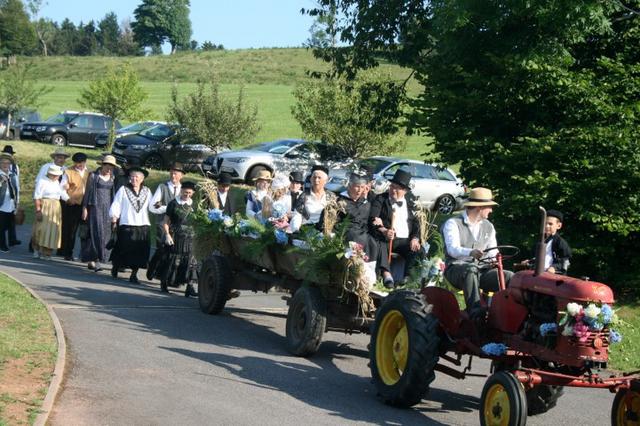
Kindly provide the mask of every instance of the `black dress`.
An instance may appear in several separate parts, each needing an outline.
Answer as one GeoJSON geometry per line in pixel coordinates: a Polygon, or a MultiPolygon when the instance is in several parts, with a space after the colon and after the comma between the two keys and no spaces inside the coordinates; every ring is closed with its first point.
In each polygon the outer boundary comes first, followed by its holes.
{"type": "Polygon", "coordinates": [[[192,227],[189,223],[189,217],[193,211],[193,207],[185,203],[181,204],[176,200],[172,200],[167,206],[166,215],[170,220],[170,226],[169,231],[174,243],[172,246],[164,246],[162,250],[162,259],[159,263],[159,267],[156,273],[156,277],[160,278],[162,282],[169,286],[178,286],[181,284],[187,284],[193,280],[197,280],[197,263],[193,255],[193,242],[194,232],[192,227]]]}

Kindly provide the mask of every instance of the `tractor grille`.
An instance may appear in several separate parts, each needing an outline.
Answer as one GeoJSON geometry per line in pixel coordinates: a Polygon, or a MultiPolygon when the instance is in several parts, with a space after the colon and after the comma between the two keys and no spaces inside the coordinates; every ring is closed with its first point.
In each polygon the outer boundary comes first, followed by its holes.
{"type": "Polygon", "coordinates": [[[580,347],[590,348],[594,348],[594,341],[599,338],[602,342],[601,348],[605,348],[609,346],[609,328],[605,328],[599,332],[591,332],[587,340],[581,343],[576,337],[573,343],[577,346],[580,347]]]}

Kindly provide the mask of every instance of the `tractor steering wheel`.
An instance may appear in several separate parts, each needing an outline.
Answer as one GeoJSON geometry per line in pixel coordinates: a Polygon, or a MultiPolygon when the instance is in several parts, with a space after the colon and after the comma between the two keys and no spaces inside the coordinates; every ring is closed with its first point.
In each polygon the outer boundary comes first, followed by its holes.
{"type": "MultiPolygon", "coordinates": [[[[520,250],[518,247],[509,245],[500,245],[483,250],[484,253],[494,250],[498,250],[502,256],[502,260],[504,260],[512,258],[519,254],[520,250]],[[501,253],[504,249],[505,253],[501,253]]],[[[482,258],[478,260],[478,265],[487,265],[495,263],[497,260],[497,256],[491,256],[493,257],[482,258]]]]}

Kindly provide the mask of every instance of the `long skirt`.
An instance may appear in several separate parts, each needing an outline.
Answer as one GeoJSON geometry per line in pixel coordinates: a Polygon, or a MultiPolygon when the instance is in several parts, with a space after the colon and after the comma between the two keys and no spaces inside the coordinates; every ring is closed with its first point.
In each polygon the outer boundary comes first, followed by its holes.
{"type": "Polygon", "coordinates": [[[169,286],[178,286],[182,284],[186,284],[197,279],[197,262],[192,254],[193,250],[193,232],[190,227],[185,226],[183,227],[172,227],[171,231],[174,241],[174,245],[170,246],[164,246],[156,251],[155,257],[157,256],[156,262],[156,267],[153,276],[163,281],[169,286]]]}
{"type": "Polygon", "coordinates": [[[41,205],[42,221],[34,221],[33,236],[33,241],[36,246],[40,248],[55,249],[59,249],[61,242],[61,209],[60,200],[56,199],[41,199],[41,205]]]}
{"type": "Polygon", "coordinates": [[[101,263],[106,263],[110,256],[111,251],[105,247],[111,236],[111,223],[107,208],[96,208],[96,206],[88,206],[88,234],[85,238],[81,239],[81,258],[82,262],[97,261],[101,263]]]}
{"type": "Polygon", "coordinates": [[[137,226],[119,225],[117,232],[117,241],[111,255],[111,260],[114,266],[129,268],[146,268],[149,259],[150,249],[150,226],[137,226]]]}

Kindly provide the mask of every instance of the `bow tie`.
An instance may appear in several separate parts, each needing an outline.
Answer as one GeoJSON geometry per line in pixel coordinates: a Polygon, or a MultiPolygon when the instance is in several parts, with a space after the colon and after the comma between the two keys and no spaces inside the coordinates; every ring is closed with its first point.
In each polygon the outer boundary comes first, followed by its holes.
{"type": "Polygon", "coordinates": [[[403,201],[395,201],[391,204],[394,204],[398,206],[398,207],[402,207],[403,205],[403,201]]]}

